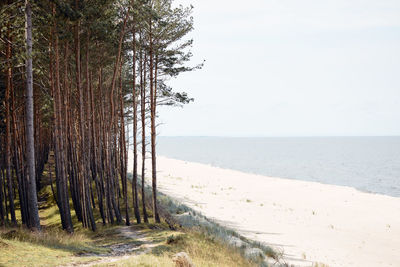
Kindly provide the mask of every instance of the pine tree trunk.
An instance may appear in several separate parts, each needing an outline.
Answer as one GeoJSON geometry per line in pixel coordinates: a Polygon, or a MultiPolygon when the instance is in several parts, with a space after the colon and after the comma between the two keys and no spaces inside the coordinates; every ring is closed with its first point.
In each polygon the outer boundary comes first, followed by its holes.
{"type": "Polygon", "coordinates": [[[26,89],[26,100],[25,104],[26,110],[26,157],[28,173],[28,203],[30,219],[29,227],[34,230],[41,230],[38,211],[38,207],[36,190],[35,169],[34,133],[33,125],[34,121],[33,114],[33,78],[32,71],[33,73],[32,64],[32,33],[31,8],[29,0],[26,0],[26,6],[25,10],[26,16],[26,42],[27,48],[26,71],[26,80],[27,84],[26,89]]]}
{"type": "Polygon", "coordinates": [[[150,71],[150,100],[151,122],[151,146],[152,168],[152,189],[153,211],[153,215],[156,223],[160,223],[160,220],[157,207],[157,189],[156,166],[156,132],[155,125],[156,107],[155,109],[156,103],[156,97],[153,79],[154,79],[153,71],[154,69],[153,41],[152,38],[152,22],[150,19],[150,32],[149,36],[150,50],[150,67],[149,65],[150,71]]]}
{"type": "MultiPolygon", "coordinates": [[[[15,172],[17,177],[18,185],[18,190],[20,203],[20,207],[22,223],[26,225],[28,220],[27,206],[26,199],[26,193],[24,189],[23,182],[24,177],[22,175],[21,168],[22,164],[21,149],[19,142],[19,135],[18,131],[16,115],[15,100],[15,91],[12,85],[12,94],[11,92],[12,100],[12,124],[14,154],[14,164],[15,172]]],[[[0,213],[1,215],[1,210],[0,213]]]]}
{"type": "MultiPolygon", "coordinates": [[[[11,121],[10,109],[10,93],[12,85],[12,69],[10,61],[11,59],[11,43],[9,42],[7,44],[6,58],[8,62],[7,75],[7,82],[5,96],[6,120],[6,127],[5,142],[6,148],[5,154],[6,174],[8,193],[9,206],[11,217],[11,222],[14,226],[18,223],[16,221],[15,210],[14,199],[12,178],[11,171],[11,126],[10,119],[11,121]]],[[[8,28],[7,36],[9,41],[11,38],[10,34],[10,30],[8,28]]]]}
{"type": "Polygon", "coordinates": [[[60,86],[59,47],[59,42],[58,35],[56,32],[55,37],[54,49],[55,55],[55,85],[54,87],[55,91],[53,96],[54,106],[56,135],[55,133],[55,147],[57,159],[58,167],[58,174],[57,179],[59,179],[59,187],[57,187],[58,195],[59,195],[60,213],[62,220],[63,227],[67,232],[72,233],[73,229],[71,216],[69,204],[69,196],[68,191],[64,157],[65,153],[64,148],[64,136],[65,136],[62,125],[62,106],[60,86]]]}
{"type": "MultiPolygon", "coordinates": [[[[141,59],[141,112],[142,130],[142,161],[141,180],[142,206],[144,221],[146,223],[148,223],[148,217],[146,209],[145,198],[145,170],[146,148],[146,139],[145,132],[146,124],[145,111],[146,105],[145,107],[146,101],[145,103],[146,91],[145,93],[146,87],[146,54],[142,63],[141,59]]],[[[141,58],[142,60],[142,55],[141,53],[141,58]]]]}
{"type": "MultiPolygon", "coordinates": [[[[120,36],[119,41],[118,51],[111,83],[110,99],[110,103],[111,119],[110,124],[113,130],[110,132],[109,145],[114,142],[114,153],[110,156],[115,156],[116,149],[115,134],[116,136],[115,118],[114,95],[116,79],[120,62],[121,57],[122,45],[125,32],[125,29],[129,13],[127,13],[124,19],[123,26],[120,36]]],[[[111,183],[111,190],[113,207],[116,214],[118,224],[122,222],[122,218],[119,211],[119,206],[115,202],[114,189],[118,188],[114,185],[116,184],[111,183]]],[[[114,159],[110,163],[113,167],[112,173],[115,179],[115,170],[113,162],[115,162],[115,157],[111,157],[114,159]]]]}
{"type": "Polygon", "coordinates": [[[136,219],[137,223],[141,223],[138,201],[138,197],[137,184],[138,183],[137,160],[138,155],[137,154],[137,104],[136,81],[136,46],[135,29],[132,33],[133,35],[133,68],[132,66],[133,72],[133,89],[132,93],[133,105],[133,152],[134,156],[133,161],[133,171],[132,192],[134,212],[136,219]]]}
{"type": "MultiPolygon", "coordinates": [[[[93,175],[95,182],[96,187],[96,191],[98,202],[100,214],[102,218],[103,225],[106,223],[103,204],[103,198],[102,187],[101,183],[99,179],[99,168],[98,166],[100,165],[98,159],[98,144],[96,136],[96,133],[100,133],[99,132],[96,121],[97,122],[98,121],[95,117],[96,115],[94,103],[93,87],[91,85],[90,88],[90,98],[91,106],[90,104],[91,109],[90,113],[92,114],[92,120],[91,118],[92,127],[91,125],[92,133],[92,139],[93,149],[92,147],[93,153],[93,175]]],[[[99,75],[101,79],[101,67],[99,70],[99,75]]],[[[99,80],[99,87],[100,85],[100,78],[99,80]]]]}
{"type": "Polygon", "coordinates": [[[120,70],[120,76],[119,80],[120,84],[119,88],[120,88],[119,94],[120,98],[120,138],[120,173],[123,186],[123,191],[125,210],[125,217],[126,225],[128,226],[130,225],[129,208],[128,198],[127,185],[127,155],[125,135],[125,129],[124,106],[124,100],[122,84],[122,70],[123,62],[121,59],[120,70]]]}

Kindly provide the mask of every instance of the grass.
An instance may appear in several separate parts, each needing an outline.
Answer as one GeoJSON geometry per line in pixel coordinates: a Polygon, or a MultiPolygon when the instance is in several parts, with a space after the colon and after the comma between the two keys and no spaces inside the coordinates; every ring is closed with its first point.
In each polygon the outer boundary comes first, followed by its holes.
{"type": "MultiPolygon", "coordinates": [[[[102,226],[99,214],[95,211],[98,231],[94,232],[83,228],[81,224],[77,219],[71,205],[71,211],[74,227],[74,234],[69,234],[61,229],[60,215],[49,184],[45,180],[48,173],[44,172],[44,187],[39,193],[40,208],[39,213],[41,220],[42,232],[32,232],[23,227],[6,227],[0,228],[0,266],[55,266],[69,264],[77,265],[102,259],[103,255],[110,255],[112,245],[119,244],[131,244],[138,247],[144,242],[131,238],[121,236],[119,231],[123,226],[114,225],[102,226]]],[[[196,266],[256,266],[256,264],[245,259],[240,251],[205,233],[195,229],[181,228],[177,231],[170,230],[170,225],[164,222],[160,224],[152,223],[153,219],[151,209],[148,209],[149,217],[151,223],[131,226],[131,230],[146,236],[146,240],[155,246],[146,253],[141,255],[133,255],[134,259],[119,260],[112,262],[113,266],[174,266],[172,259],[173,255],[183,251],[187,253],[196,266]]],[[[185,214],[188,210],[185,205],[174,206],[174,214],[185,214]]],[[[99,266],[108,266],[110,263],[99,263],[99,266]]],[[[131,222],[134,213],[131,211],[131,222]]],[[[121,212],[125,208],[121,206],[121,212]]],[[[21,212],[17,211],[17,217],[21,212]]],[[[128,186],[129,191],[132,186],[128,186]]],[[[133,200],[129,199],[129,204],[133,200]]]]}
{"type": "MultiPolygon", "coordinates": [[[[164,194],[158,191],[158,197],[160,210],[168,212],[176,223],[182,226],[186,229],[190,229],[192,231],[197,231],[207,236],[210,240],[214,240],[239,252],[244,257],[246,257],[262,265],[264,262],[260,259],[256,259],[246,256],[250,250],[259,249],[261,253],[269,258],[272,258],[278,261],[282,258],[282,252],[274,250],[274,249],[259,242],[252,241],[240,235],[236,232],[218,224],[210,220],[199,213],[164,194]],[[232,244],[232,239],[239,238],[244,245],[239,248],[232,244]]],[[[148,196],[150,193],[150,188],[146,188],[147,194],[148,196]]],[[[251,200],[246,201],[251,203],[251,200]]]]}
{"type": "MultiPolygon", "coordinates": [[[[68,264],[76,264],[94,261],[100,259],[100,254],[106,254],[110,252],[109,246],[113,244],[135,242],[134,240],[118,236],[117,231],[121,226],[112,226],[104,227],[98,224],[99,229],[94,233],[81,227],[79,222],[75,222],[75,234],[69,234],[61,230],[58,210],[50,197],[46,202],[40,212],[41,221],[44,227],[41,233],[31,232],[23,227],[7,228],[0,228],[0,266],[54,266],[68,264]]],[[[240,252],[233,249],[196,231],[187,230],[173,231],[169,229],[167,224],[163,223],[159,224],[151,223],[147,224],[135,225],[131,227],[147,236],[148,241],[157,244],[150,252],[139,256],[135,256],[135,260],[130,259],[113,262],[113,266],[174,266],[172,259],[173,255],[182,251],[186,252],[197,266],[256,266],[241,256],[240,252]]],[[[105,263],[98,266],[106,266],[110,263],[105,263]]]]}
{"type": "MultiPolygon", "coordinates": [[[[179,252],[186,252],[196,266],[236,266],[240,267],[251,266],[258,266],[255,264],[250,262],[243,258],[239,252],[217,241],[212,239],[201,233],[192,231],[178,232],[178,233],[166,230],[154,230],[149,234],[156,239],[162,239],[164,240],[149,253],[137,256],[134,261],[131,259],[123,260],[113,263],[113,266],[175,266],[172,260],[173,255],[179,252]]],[[[108,263],[104,263],[94,266],[109,266],[108,263]]]]}
{"type": "MultiPolygon", "coordinates": [[[[123,226],[102,227],[95,233],[81,229],[72,234],[68,234],[56,227],[50,228],[46,227],[42,233],[35,233],[23,228],[4,228],[0,230],[0,266],[53,266],[67,264],[76,264],[94,261],[99,259],[99,255],[109,253],[107,246],[117,243],[136,242],[117,235],[117,229],[123,226]],[[88,252],[94,255],[88,257],[88,252]]],[[[165,223],[159,224],[147,224],[135,225],[131,228],[145,235],[148,241],[157,245],[148,253],[136,256],[134,260],[130,259],[113,262],[113,266],[174,266],[172,259],[173,255],[182,251],[186,252],[197,266],[257,266],[244,258],[239,251],[228,246],[200,232],[191,230],[171,231],[165,223]]],[[[94,266],[108,266],[108,262],[94,266]]]]}
{"type": "Polygon", "coordinates": [[[73,235],[66,234],[60,230],[46,230],[41,233],[33,233],[23,228],[2,228],[0,231],[0,242],[1,246],[0,253],[0,266],[52,266],[74,262],[81,263],[94,260],[95,257],[88,257],[82,258],[78,255],[91,252],[94,253],[108,252],[105,249],[92,245],[86,236],[78,233],[73,235]]]}
{"type": "MultiPolygon", "coordinates": [[[[80,255],[90,253],[94,255],[104,253],[108,253],[110,250],[101,246],[106,243],[97,234],[82,228],[74,216],[74,222],[75,234],[69,234],[61,229],[60,215],[57,207],[52,195],[50,186],[46,185],[39,193],[40,207],[39,212],[42,228],[42,232],[32,232],[21,226],[17,227],[4,227],[0,228],[0,266],[51,266],[60,265],[72,262],[82,263],[94,260],[97,256],[89,257],[80,257],[80,255]]],[[[20,217],[20,212],[17,210],[17,217],[20,217]]],[[[109,230],[108,234],[113,234],[109,230]]]]}
{"type": "Polygon", "coordinates": [[[81,224],[77,219],[72,210],[75,234],[69,234],[61,229],[61,225],[59,212],[51,192],[50,186],[48,185],[39,192],[40,207],[39,212],[42,228],[42,232],[32,232],[21,226],[17,227],[4,227],[0,228],[0,266],[53,266],[74,263],[78,264],[92,261],[98,259],[97,255],[109,253],[110,249],[106,247],[111,242],[116,242],[120,241],[116,237],[116,227],[98,225],[99,230],[95,233],[87,229],[82,228],[81,224]],[[94,255],[82,257],[82,255],[87,255],[89,254],[94,255]]]}
{"type": "MultiPolygon", "coordinates": [[[[115,226],[107,229],[102,229],[95,233],[74,233],[72,236],[60,230],[52,229],[43,231],[43,233],[33,233],[25,229],[19,228],[1,230],[0,245],[0,266],[53,266],[73,263],[74,264],[89,262],[99,259],[98,256],[86,257],[82,257],[81,254],[92,253],[97,254],[109,252],[102,246],[115,242],[128,241],[115,236],[115,230],[119,226],[115,226]]],[[[132,258],[113,262],[113,266],[175,266],[172,260],[173,255],[183,251],[187,253],[196,266],[255,266],[257,265],[248,261],[236,250],[202,233],[194,231],[171,231],[164,225],[159,225],[154,229],[154,224],[133,226],[139,229],[148,236],[149,241],[158,244],[148,253],[137,256],[132,261],[132,258]]],[[[95,266],[109,266],[109,263],[103,263],[95,266]]]]}

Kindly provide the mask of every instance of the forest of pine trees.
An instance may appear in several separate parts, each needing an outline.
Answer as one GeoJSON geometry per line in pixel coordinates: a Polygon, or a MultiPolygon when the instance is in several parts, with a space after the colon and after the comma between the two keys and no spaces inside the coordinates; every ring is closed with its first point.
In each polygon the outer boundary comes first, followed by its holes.
{"type": "Polygon", "coordinates": [[[33,230],[40,230],[40,221],[38,213],[38,193],[43,187],[43,173],[48,172],[49,177],[54,179],[53,193],[59,210],[63,229],[68,232],[73,232],[72,216],[76,216],[84,227],[96,230],[95,214],[99,214],[103,224],[130,224],[134,219],[137,223],[148,222],[149,218],[146,208],[152,207],[152,215],[156,223],[160,221],[156,198],[157,184],[156,154],[157,106],[162,105],[180,105],[192,101],[185,93],[175,93],[167,84],[168,79],[202,66],[186,67],[192,55],[189,51],[193,41],[185,38],[193,28],[192,7],[173,6],[172,0],[29,0],[18,1],[5,0],[0,3],[0,151],[0,225],[14,225],[21,224],[33,230]],[[127,181],[128,150],[133,150],[133,170],[132,183],[127,181]],[[152,203],[146,203],[144,178],[151,177],[152,203]],[[145,158],[146,154],[151,155],[151,166],[145,166],[146,161],[142,160],[140,165],[138,159],[145,158]],[[54,164],[50,167],[49,160],[54,154],[54,164]]]}

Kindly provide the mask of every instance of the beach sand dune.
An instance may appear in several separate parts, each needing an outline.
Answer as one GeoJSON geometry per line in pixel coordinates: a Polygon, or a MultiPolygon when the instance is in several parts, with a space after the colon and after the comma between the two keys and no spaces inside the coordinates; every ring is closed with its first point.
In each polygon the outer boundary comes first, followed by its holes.
{"type": "Polygon", "coordinates": [[[337,266],[381,266],[400,266],[400,198],[361,192],[349,187],[330,185],[286,179],[268,177],[219,168],[203,164],[188,162],[158,156],[158,182],[160,191],[178,199],[192,208],[251,239],[263,242],[284,253],[284,260],[289,263],[304,266],[310,266],[315,262],[324,263],[332,267],[337,266]]]}

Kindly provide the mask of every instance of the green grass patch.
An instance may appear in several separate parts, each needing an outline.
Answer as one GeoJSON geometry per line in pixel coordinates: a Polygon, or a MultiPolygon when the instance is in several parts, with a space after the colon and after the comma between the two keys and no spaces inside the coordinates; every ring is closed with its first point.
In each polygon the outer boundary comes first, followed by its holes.
{"type": "MultiPolygon", "coordinates": [[[[113,261],[113,266],[175,266],[172,259],[173,255],[179,252],[186,252],[196,266],[255,266],[244,258],[241,252],[206,234],[195,230],[183,229],[176,231],[170,230],[170,225],[164,222],[157,224],[153,222],[154,220],[151,208],[146,209],[151,223],[135,224],[133,216],[131,186],[129,182],[128,189],[131,222],[132,226],[128,229],[124,226],[112,225],[102,225],[98,209],[93,210],[97,225],[97,231],[93,232],[82,227],[82,223],[78,221],[70,198],[71,214],[75,233],[69,234],[62,230],[59,211],[50,186],[47,172],[44,172],[42,183],[43,187],[39,193],[39,215],[41,220],[42,232],[32,232],[23,227],[6,227],[0,228],[0,266],[55,266],[69,264],[77,265],[107,258],[103,255],[110,255],[114,246],[126,245],[147,253],[136,255],[132,254],[129,259],[113,261]],[[127,235],[122,233],[128,230],[127,235]]],[[[178,206],[174,213],[183,215],[188,209],[184,206],[178,206]]],[[[121,211],[124,216],[124,203],[121,199],[121,211]]],[[[110,264],[106,262],[101,265],[101,260],[98,266],[107,266],[110,264]]],[[[170,200],[159,197],[161,202],[170,200]]],[[[16,212],[19,222],[20,220],[20,212],[16,212]]],[[[55,186],[54,176],[52,185],[55,186]]],[[[17,207],[20,204],[16,200],[17,207]]]]}
{"type": "Polygon", "coordinates": [[[90,242],[84,235],[80,234],[69,235],[60,230],[53,230],[49,231],[45,230],[41,233],[37,233],[21,228],[2,228],[0,231],[0,266],[53,266],[73,262],[81,263],[94,260],[97,257],[79,257],[79,255],[87,253],[103,253],[108,250],[90,244],[90,242]]]}

